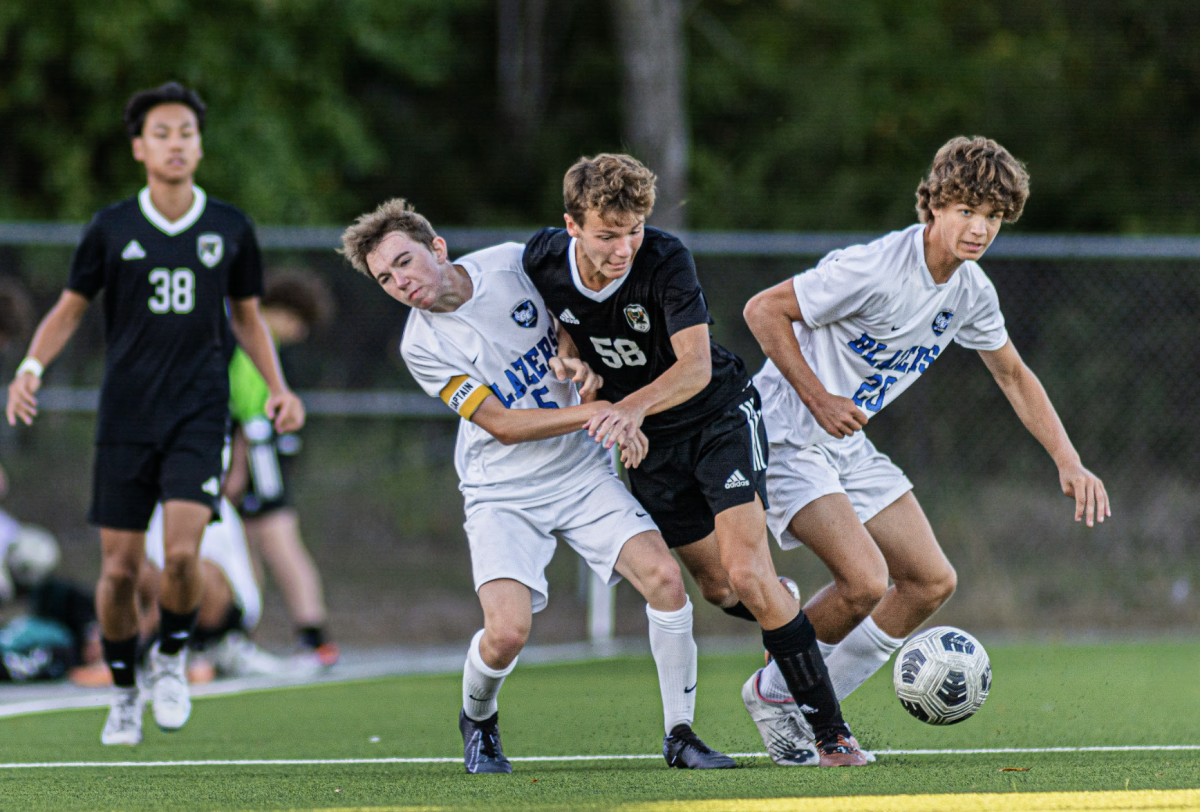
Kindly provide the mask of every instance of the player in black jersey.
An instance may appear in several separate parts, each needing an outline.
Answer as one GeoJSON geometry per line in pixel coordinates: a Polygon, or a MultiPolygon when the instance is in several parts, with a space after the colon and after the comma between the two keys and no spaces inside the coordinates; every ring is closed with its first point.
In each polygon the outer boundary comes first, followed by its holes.
{"type": "Polygon", "coordinates": [[[8,391],[8,423],[33,422],[43,368],[57,356],[77,328],[92,298],[104,289],[106,365],[97,425],[93,499],[88,521],[100,526],[103,562],[96,597],[105,654],[117,689],[101,741],[106,744],[136,744],[141,738],[142,701],[135,680],[137,629],[135,587],[144,552],[144,535],[156,501],[163,501],[165,561],[160,592],[160,640],[150,652],[150,687],[156,722],[165,730],[179,729],[190,714],[183,651],[196,617],[201,587],[198,550],[205,527],[216,515],[228,418],[230,330],[263,374],[271,393],[267,409],[280,431],[294,431],[304,423],[303,405],[284,383],[272,342],[260,316],[261,258],[251,222],[235,207],[206,197],[192,179],[200,159],[205,107],[197,94],[174,82],[135,94],[125,108],[125,122],[135,159],[145,165],[147,185],[138,196],[100,210],[88,225],[74,255],[66,289],[40,325],[8,391]]]}
{"type": "Polygon", "coordinates": [[[565,229],[542,229],[527,244],[523,258],[524,268],[586,362],[604,374],[600,397],[613,403],[587,422],[589,433],[608,447],[629,442],[640,428],[649,439],[649,450],[640,467],[629,471],[631,488],[700,585],[705,598],[733,614],[759,621],[766,649],[779,663],[800,708],[814,728],[816,749],[792,754],[793,762],[836,766],[866,763],[842,718],[811,624],[776,574],[769,550],[764,511],[767,441],[761,419],[759,398],[740,358],[713,341],[708,331],[711,320],[690,252],[675,236],[644,225],[655,199],[655,175],[631,156],[604,154],[578,161],[564,178],[565,229]]]}

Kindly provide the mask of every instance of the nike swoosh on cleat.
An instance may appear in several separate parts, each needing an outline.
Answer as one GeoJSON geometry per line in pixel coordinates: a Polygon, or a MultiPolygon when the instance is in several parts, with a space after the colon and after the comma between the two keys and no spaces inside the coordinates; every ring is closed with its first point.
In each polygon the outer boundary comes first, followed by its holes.
{"type": "Polygon", "coordinates": [[[699,683],[695,684],[689,688],[685,687],[684,692],[686,694],[690,693],[696,690],[696,689],[699,683]]]}

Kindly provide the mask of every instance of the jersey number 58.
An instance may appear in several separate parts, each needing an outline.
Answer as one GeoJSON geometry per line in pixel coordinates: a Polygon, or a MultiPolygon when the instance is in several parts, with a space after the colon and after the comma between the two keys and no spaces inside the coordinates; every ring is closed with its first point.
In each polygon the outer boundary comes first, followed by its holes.
{"type": "Polygon", "coordinates": [[[634,341],[627,339],[613,339],[589,337],[596,351],[601,357],[604,364],[612,368],[620,368],[624,366],[637,366],[644,365],[647,360],[646,356],[634,341]]]}

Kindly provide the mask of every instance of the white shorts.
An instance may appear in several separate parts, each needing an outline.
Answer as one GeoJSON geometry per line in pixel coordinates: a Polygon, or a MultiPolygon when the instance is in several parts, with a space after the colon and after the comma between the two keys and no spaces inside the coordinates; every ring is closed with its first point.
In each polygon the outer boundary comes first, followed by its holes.
{"type": "Polygon", "coordinates": [[[912,488],[912,484],[902,471],[885,455],[877,451],[862,430],[846,438],[801,448],[786,444],[770,443],[767,476],[767,487],[770,505],[767,512],[768,526],[784,550],[803,544],[786,529],[799,510],[822,496],[841,492],[847,495],[860,521],[865,523],[912,488]]]}
{"type": "Polygon", "coordinates": [[[465,526],[470,548],[475,589],[496,579],[512,579],[525,585],[532,591],[532,612],[540,612],[547,604],[549,587],[544,573],[556,550],[556,534],[579,553],[601,580],[612,586],[621,579],[613,570],[624,544],[639,533],[658,530],[656,524],[615,475],[603,473],[591,483],[547,503],[533,506],[518,506],[502,501],[468,501],[465,526]]]}
{"type": "MultiPolygon", "coordinates": [[[[243,626],[248,630],[253,629],[260,620],[262,612],[262,596],[252,566],[242,523],[235,509],[227,499],[221,498],[220,503],[221,521],[207,525],[199,550],[200,558],[211,562],[223,572],[231,588],[235,602],[243,614],[243,626]]],[[[146,534],[146,558],[162,569],[164,559],[162,505],[158,504],[153,514],[146,534]]]]}

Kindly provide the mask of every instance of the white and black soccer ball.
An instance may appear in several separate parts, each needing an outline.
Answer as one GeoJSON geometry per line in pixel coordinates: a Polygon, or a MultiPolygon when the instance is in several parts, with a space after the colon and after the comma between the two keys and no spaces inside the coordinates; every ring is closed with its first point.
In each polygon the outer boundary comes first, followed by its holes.
{"type": "Polygon", "coordinates": [[[900,650],[895,661],[893,677],[897,697],[908,712],[921,721],[935,725],[949,725],[964,721],[979,710],[988,696],[992,678],[989,658],[982,645],[970,634],[954,627],[941,626],[928,629],[910,638],[900,650]]]}

